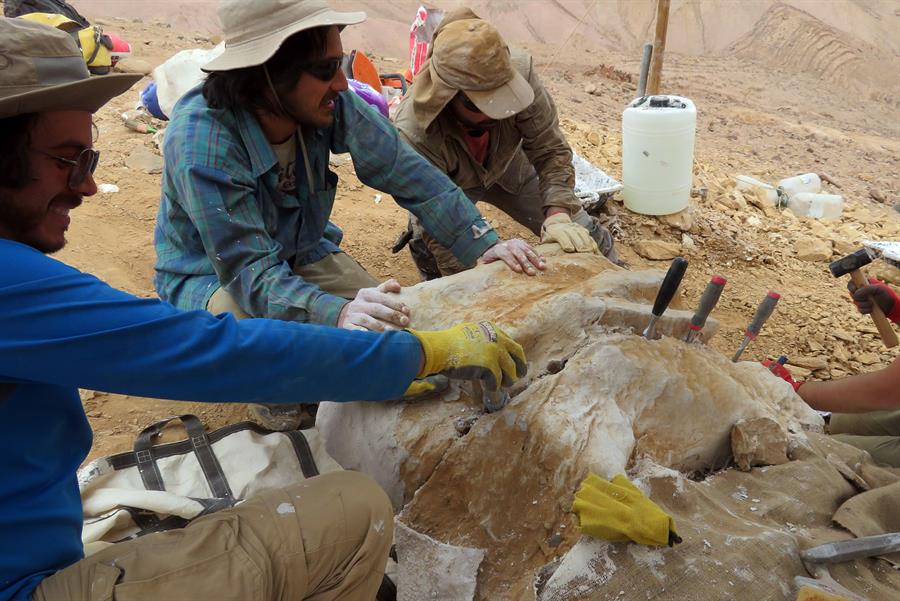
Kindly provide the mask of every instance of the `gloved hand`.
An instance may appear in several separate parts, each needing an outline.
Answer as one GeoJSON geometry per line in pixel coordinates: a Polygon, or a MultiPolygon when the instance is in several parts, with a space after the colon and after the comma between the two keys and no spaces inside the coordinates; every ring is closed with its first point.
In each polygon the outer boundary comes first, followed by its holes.
{"type": "Polygon", "coordinates": [[[616,475],[610,483],[591,472],[580,486],[575,496],[572,509],[579,517],[581,533],[611,541],[621,541],[630,540],[640,544],[661,546],[665,545],[672,546],[682,541],[675,531],[674,520],[657,505],[650,500],[623,475],[616,475]]]}
{"type": "Polygon", "coordinates": [[[598,246],[585,227],[572,221],[569,215],[565,213],[556,213],[546,218],[542,225],[541,238],[541,243],[557,242],[565,252],[599,253],[598,246]]]}
{"type": "Polygon", "coordinates": [[[496,392],[501,385],[508,386],[526,373],[526,360],[523,348],[504,332],[489,321],[463,323],[445,330],[427,331],[407,330],[419,339],[424,353],[424,365],[418,377],[434,374],[442,374],[452,378],[471,380],[480,380],[485,388],[496,392]]]}
{"type": "Polygon", "coordinates": [[[762,365],[769,369],[774,363],[776,366],[770,370],[774,375],[782,379],[791,385],[795,392],[806,382],[804,381],[795,381],[789,371],[782,365],[777,364],[775,361],[767,360],[761,363],[762,365]]]}
{"type": "Polygon", "coordinates": [[[896,293],[884,283],[872,277],[869,281],[869,285],[857,288],[850,280],[847,286],[854,303],[862,314],[870,314],[873,309],[873,305],[877,304],[884,314],[893,321],[900,321],[900,299],[896,293]]]}
{"type": "Polygon", "coordinates": [[[449,388],[449,379],[445,376],[437,374],[413,380],[406,391],[403,395],[401,400],[406,401],[418,401],[434,397],[441,394],[449,388]]]}

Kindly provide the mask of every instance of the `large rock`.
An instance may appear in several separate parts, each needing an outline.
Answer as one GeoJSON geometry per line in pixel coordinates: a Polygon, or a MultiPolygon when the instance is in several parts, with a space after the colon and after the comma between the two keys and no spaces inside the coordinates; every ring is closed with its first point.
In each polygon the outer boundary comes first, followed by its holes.
{"type": "MultiPolygon", "coordinates": [[[[405,289],[404,300],[413,308],[412,328],[440,328],[463,320],[493,319],[524,345],[529,359],[529,374],[511,389],[512,401],[499,413],[485,414],[480,396],[467,385],[456,385],[444,398],[418,403],[322,403],[316,424],[327,437],[327,449],[343,466],[372,474],[389,493],[404,524],[443,543],[487,551],[478,579],[477,600],[531,599],[532,575],[555,557],[562,557],[578,538],[568,516],[573,493],[589,470],[607,478],[645,464],[672,474],[706,472],[731,461],[731,425],[742,419],[767,417],[782,425],[802,445],[804,428],[821,429],[822,420],[785,385],[755,362],[735,363],[703,345],[682,343],[692,312],[673,306],[659,322],[660,340],[649,341],[636,334],[644,328],[664,271],[627,272],[596,255],[558,254],[542,248],[549,261],[547,271],[531,279],[494,264],[405,289]],[[456,428],[459,421],[467,421],[472,427],[456,428]]],[[[709,321],[707,338],[718,326],[709,321]]]]}

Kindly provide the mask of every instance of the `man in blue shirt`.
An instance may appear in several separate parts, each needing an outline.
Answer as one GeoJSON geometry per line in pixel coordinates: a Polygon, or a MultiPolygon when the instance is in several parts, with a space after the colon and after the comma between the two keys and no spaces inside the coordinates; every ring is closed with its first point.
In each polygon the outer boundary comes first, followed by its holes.
{"type": "Polygon", "coordinates": [[[325,475],[250,499],[236,507],[200,518],[181,530],[153,534],[115,545],[84,559],[81,541],[82,511],[75,472],[90,450],[92,435],[77,388],[153,397],[214,402],[377,401],[399,397],[414,378],[436,373],[483,380],[492,389],[524,374],[524,356],[519,346],[487,321],[436,332],[396,331],[378,334],[264,319],[237,321],[231,316],[179,310],[162,301],[133,297],[46,255],[63,248],[72,210],[97,191],[92,175],[100,155],[93,147],[91,115],[111,98],[127,90],[140,76],[114,75],[91,79],[78,46],[67,33],[30,22],[0,18],[0,140],[0,362],[0,601],[47,601],[99,599],[373,599],[391,542],[392,513],[386,495],[366,476],[348,471],[325,475]]]}

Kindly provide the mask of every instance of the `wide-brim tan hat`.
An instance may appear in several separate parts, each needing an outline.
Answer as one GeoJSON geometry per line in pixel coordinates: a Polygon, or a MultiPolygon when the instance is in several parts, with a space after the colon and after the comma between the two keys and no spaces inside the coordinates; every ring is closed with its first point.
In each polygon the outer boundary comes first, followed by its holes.
{"type": "MultiPolygon", "coordinates": [[[[450,14],[436,31],[431,51],[430,68],[445,84],[464,92],[483,113],[492,119],[501,120],[512,117],[532,104],[534,100],[534,91],[530,84],[512,65],[508,46],[494,27],[484,20],[477,18],[462,18],[450,21],[457,14],[450,14]]],[[[475,14],[470,12],[459,12],[460,17],[475,14]]]]}
{"type": "Polygon", "coordinates": [[[114,74],[91,77],[81,51],[71,35],[58,29],[21,19],[0,18],[0,119],[22,114],[52,111],[77,110],[95,112],[110,100],[131,88],[143,76],[138,74],[114,74]]]}
{"type": "Polygon", "coordinates": [[[264,63],[275,54],[287,38],[298,32],[318,27],[335,25],[342,26],[357,24],[366,20],[366,12],[339,12],[332,9],[325,0],[220,0],[218,13],[225,40],[225,49],[222,54],[205,65],[202,70],[207,72],[224,71],[260,65],[264,63]]]}

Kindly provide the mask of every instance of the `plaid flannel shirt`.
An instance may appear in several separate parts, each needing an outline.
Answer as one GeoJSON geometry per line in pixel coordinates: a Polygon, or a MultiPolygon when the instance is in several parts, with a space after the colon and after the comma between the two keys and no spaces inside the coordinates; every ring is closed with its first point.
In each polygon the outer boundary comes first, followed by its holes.
{"type": "Polygon", "coordinates": [[[342,231],[330,221],[338,177],[328,169],[329,152],[351,154],[357,176],[364,184],[392,195],[399,204],[419,217],[428,231],[468,266],[499,238],[458,186],[400,139],[393,125],[352,92],[342,92],[336,100],[333,125],[305,135],[314,182],[310,187],[299,146],[296,165],[296,196],[278,192],[278,160],[255,117],[250,112],[209,109],[198,86],[179,101],[166,132],[161,202],[154,236],[157,255],[155,284],[160,297],[183,309],[205,309],[209,298],[221,285],[250,316],[335,325],[346,300],[327,293],[293,273],[294,266],[310,264],[340,250],[342,231]]]}

